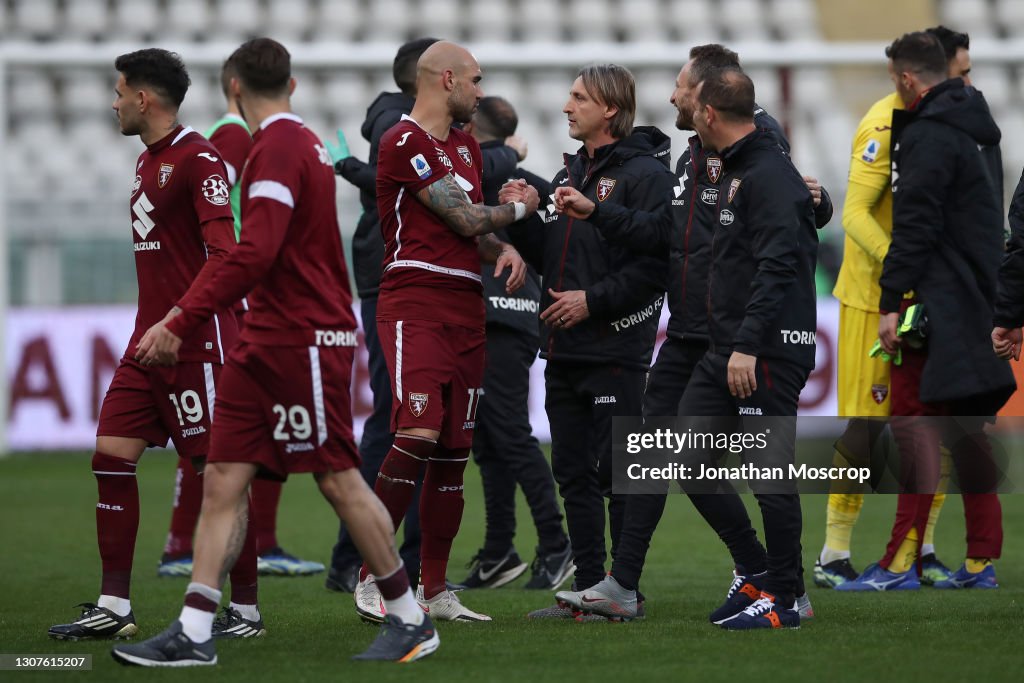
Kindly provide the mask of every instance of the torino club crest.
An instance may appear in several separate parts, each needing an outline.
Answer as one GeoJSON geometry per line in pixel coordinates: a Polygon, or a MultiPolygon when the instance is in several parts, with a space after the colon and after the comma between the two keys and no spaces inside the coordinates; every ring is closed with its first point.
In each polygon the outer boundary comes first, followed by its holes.
{"type": "Polygon", "coordinates": [[[174,168],[174,164],[162,163],[159,168],[158,173],[158,187],[161,189],[166,186],[170,178],[174,168]]]}
{"type": "Polygon", "coordinates": [[[601,177],[597,186],[597,199],[602,202],[605,201],[612,192],[618,180],[605,177],[601,177]]]}
{"type": "Polygon", "coordinates": [[[709,178],[712,183],[717,183],[721,175],[722,167],[722,161],[720,157],[707,157],[706,164],[706,168],[709,178]]]}
{"type": "Polygon", "coordinates": [[[416,417],[420,417],[423,415],[427,408],[429,400],[429,394],[425,393],[418,393],[410,392],[408,399],[410,412],[416,417]]]}
{"type": "Polygon", "coordinates": [[[468,147],[469,146],[457,146],[456,149],[459,155],[464,162],[468,167],[472,167],[473,163],[472,156],[468,147]]]}

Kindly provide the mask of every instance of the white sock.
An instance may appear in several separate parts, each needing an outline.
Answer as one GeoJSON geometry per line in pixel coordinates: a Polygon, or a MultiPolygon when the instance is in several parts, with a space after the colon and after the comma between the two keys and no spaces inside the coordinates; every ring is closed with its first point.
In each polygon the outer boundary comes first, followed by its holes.
{"type": "Polygon", "coordinates": [[[257,605],[253,605],[239,604],[232,601],[230,603],[230,607],[235,610],[245,619],[252,621],[260,621],[260,614],[257,605]]]}
{"type": "Polygon", "coordinates": [[[401,619],[403,623],[408,624],[418,625],[423,623],[425,614],[423,609],[414,598],[411,590],[407,589],[403,595],[397,599],[393,600],[385,600],[385,610],[387,614],[391,614],[401,619]]]}
{"type": "Polygon", "coordinates": [[[839,551],[831,549],[827,544],[823,548],[819,557],[820,564],[825,565],[837,560],[845,559],[849,559],[851,555],[850,551],[839,551]]]}
{"type": "Polygon", "coordinates": [[[934,544],[922,544],[921,553],[922,557],[926,556],[930,554],[935,555],[935,549],[934,544]]]}
{"type": "Polygon", "coordinates": [[[182,625],[183,632],[193,641],[198,644],[204,643],[211,638],[212,626],[215,614],[210,612],[191,607],[185,606],[182,610],[179,619],[182,625]]]}
{"type": "Polygon", "coordinates": [[[97,603],[99,607],[108,609],[117,615],[121,617],[127,616],[131,610],[131,604],[129,599],[106,595],[100,595],[97,603]]]}

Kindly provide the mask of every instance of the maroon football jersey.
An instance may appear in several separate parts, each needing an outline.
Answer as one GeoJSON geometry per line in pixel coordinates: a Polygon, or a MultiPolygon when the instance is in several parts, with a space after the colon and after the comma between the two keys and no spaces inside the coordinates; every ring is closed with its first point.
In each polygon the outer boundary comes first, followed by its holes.
{"type": "Polygon", "coordinates": [[[254,134],[254,143],[240,180],[243,223],[241,240],[204,289],[179,304],[184,311],[167,326],[174,334],[183,335],[217,310],[248,294],[249,311],[241,339],[258,345],[356,346],[356,322],[351,309],[351,295],[335,205],[335,175],[328,151],[295,114],[283,113],[268,117],[254,134]]]}
{"type": "MultiPolygon", "coordinates": [[[[191,129],[179,127],[146,149],[139,157],[130,200],[130,210],[139,293],[139,305],[134,332],[125,355],[133,357],[138,341],[150,327],[161,320],[186,292],[208,259],[201,224],[217,219],[232,220],[226,172],[217,150],[202,136],[191,129]]],[[[234,342],[238,332],[234,316],[221,307],[214,311],[204,325],[196,327],[183,341],[179,356],[182,361],[223,363],[225,352],[234,342]]]]}
{"type": "Polygon", "coordinates": [[[220,153],[226,167],[228,184],[233,186],[237,183],[247,157],[253,145],[252,137],[241,118],[228,114],[221,120],[226,122],[217,126],[208,139],[220,153]]]}
{"type": "Polygon", "coordinates": [[[385,246],[385,254],[377,315],[382,320],[426,319],[472,327],[483,327],[485,318],[476,238],[460,236],[414,195],[450,173],[474,203],[482,203],[481,174],[482,158],[478,143],[471,136],[453,127],[446,142],[435,138],[407,116],[384,134],[380,142],[377,172],[377,200],[385,246]]]}

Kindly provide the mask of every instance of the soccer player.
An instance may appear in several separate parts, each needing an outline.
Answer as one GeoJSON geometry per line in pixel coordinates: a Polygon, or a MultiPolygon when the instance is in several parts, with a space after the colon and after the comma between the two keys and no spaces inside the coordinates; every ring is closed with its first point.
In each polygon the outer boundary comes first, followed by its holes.
{"type": "MultiPolygon", "coordinates": [[[[369,382],[373,397],[372,411],[364,423],[360,445],[361,471],[369,486],[373,486],[382,463],[393,442],[391,427],[392,396],[384,354],[377,334],[376,312],[381,279],[384,248],[376,197],[376,177],[380,140],[384,133],[410,112],[415,102],[416,86],[416,65],[423,52],[438,39],[428,37],[415,39],[404,44],[397,50],[391,72],[400,92],[381,92],[368,108],[361,132],[370,145],[368,160],[364,162],[350,155],[343,133],[339,130],[337,144],[326,141],[338,174],[359,188],[362,211],[352,238],[353,275],[360,301],[360,311],[368,359],[369,382]]],[[[362,561],[350,535],[342,524],[331,557],[331,565],[324,584],[328,589],[351,593],[355,590],[362,561]]],[[[412,583],[419,578],[420,536],[418,497],[414,497],[402,524],[403,540],[399,551],[412,583]]]]}
{"type": "MultiPolygon", "coordinates": [[[[497,588],[511,582],[527,569],[527,564],[521,560],[513,544],[516,528],[516,488],[521,486],[537,533],[538,545],[527,589],[556,590],[574,571],[571,546],[562,525],[562,514],[558,505],[550,466],[532,433],[529,411],[530,368],[537,355],[540,278],[531,267],[524,287],[514,297],[506,296],[504,279],[493,276],[491,267],[485,264],[481,272],[487,319],[486,331],[487,363],[483,384],[484,390],[477,416],[472,452],[483,481],[485,513],[485,542],[474,558],[468,576],[459,584],[466,588],[497,588]]],[[[545,198],[552,192],[548,182],[516,166],[517,155],[508,145],[519,122],[513,105],[501,97],[483,97],[471,122],[464,127],[480,144],[484,162],[482,177],[484,202],[496,206],[501,185],[510,177],[523,178],[545,198]]],[[[513,227],[515,233],[543,235],[544,226],[539,213],[513,227]]],[[[512,231],[501,231],[500,238],[517,243],[512,231]]]]}
{"type": "MultiPolygon", "coordinates": [[[[442,620],[487,621],[491,618],[467,609],[446,586],[446,571],[451,545],[460,525],[463,509],[463,475],[469,454],[483,378],[485,346],[485,314],[479,270],[481,258],[496,265],[495,274],[511,267],[505,291],[519,289],[525,279],[525,265],[516,250],[490,235],[536,210],[539,200],[535,189],[523,201],[490,207],[482,205],[481,172],[482,159],[478,142],[452,124],[469,122],[482,95],[480,66],[470,52],[443,40],[428,47],[418,62],[416,101],[411,113],[384,135],[379,145],[377,197],[386,250],[377,313],[378,330],[392,383],[394,442],[380,469],[375,488],[396,526],[406,513],[418,482],[423,481],[420,503],[421,543],[421,583],[417,597],[431,616],[442,620]]],[[[358,613],[367,620],[381,620],[388,606],[381,604],[378,584],[364,562],[354,596],[358,613]]]]}
{"type": "MultiPolygon", "coordinates": [[[[890,148],[893,111],[905,109],[897,91],[876,102],[860,122],[853,143],[846,202],[843,213],[843,226],[846,234],[842,267],[833,293],[840,302],[839,353],[837,390],[840,415],[852,418],[844,434],[836,444],[835,464],[867,463],[868,453],[878,440],[891,409],[890,384],[890,364],[879,356],[869,357],[868,351],[878,338],[879,279],[892,234],[892,206],[890,148]]],[[[834,587],[859,577],[850,560],[851,536],[865,498],[855,485],[835,483],[828,499],[825,543],[814,567],[814,582],[821,587],[834,587]]],[[[918,578],[904,574],[918,563],[918,547],[920,543],[920,583],[931,584],[948,579],[951,571],[936,557],[933,532],[946,497],[943,492],[935,493],[922,538],[913,527],[893,557],[891,571],[903,574],[913,583],[918,578]]],[[[970,81],[969,36],[940,26],[926,30],[940,40],[946,55],[949,77],[970,81]]],[[[916,505],[914,496],[900,495],[897,506],[897,517],[914,517],[916,505]]],[[[943,457],[944,478],[948,478],[949,458],[943,457]]],[[[888,582],[886,590],[897,586],[888,582]]]]}
{"type": "Polygon", "coordinates": [[[1001,508],[995,489],[997,470],[984,428],[1016,388],[1009,364],[992,355],[990,337],[1000,261],[1004,251],[1000,133],[982,94],[959,78],[948,78],[948,64],[940,40],[930,32],[905,33],[887,48],[896,89],[907,110],[894,112],[892,157],[893,225],[892,240],[881,267],[878,340],[886,354],[902,353],[901,363],[892,366],[892,432],[901,454],[901,483],[911,503],[897,514],[884,556],[855,579],[836,587],[844,592],[919,589],[915,567],[895,572],[896,557],[914,532],[913,550],[918,553],[939,479],[940,445],[948,446],[962,494],[967,534],[967,554],[964,564],[948,578],[934,583],[937,589],[997,588],[993,560],[1000,556],[1003,537],[1001,508]],[[918,348],[897,332],[898,320],[913,306],[924,307],[927,318],[927,343],[918,348]]]}
{"type": "Polygon", "coordinates": [[[139,157],[129,200],[139,292],[135,329],[101,406],[92,465],[100,496],[96,506],[97,537],[103,570],[99,601],[85,604],[81,618],[73,623],[51,626],[49,636],[60,639],[134,636],[137,629],[128,593],[139,521],[139,496],[135,470],[146,447],[166,445],[170,437],[180,455],[194,461],[207,455],[216,381],[227,350],[238,334],[234,318],[226,307],[220,307],[182,338],[177,368],[159,368],[136,361],[134,350],[148,328],[162,318],[176,301],[206,285],[234,245],[225,167],[216,149],[202,136],[177,122],[177,113],[191,80],[177,54],[154,48],[120,55],[113,64],[119,73],[113,105],[123,136],[138,136],[147,147],[139,157]]]}
{"type": "MultiPolygon", "coordinates": [[[[298,558],[282,550],[276,538],[277,513],[283,482],[255,479],[252,486],[253,513],[250,533],[255,535],[252,552],[258,556],[250,561],[248,543],[232,571],[233,598],[236,579],[252,588],[251,605],[255,605],[255,573],[288,576],[315,574],[324,570],[323,564],[298,558]],[[252,563],[252,570],[244,569],[252,563]]],[[[158,571],[159,576],[190,576],[192,568],[192,540],[202,501],[202,479],[184,459],[180,459],[176,476],[175,492],[170,528],[158,571]]],[[[230,79],[236,75],[227,61],[221,71],[222,90],[227,102],[227,113],[203,133],[219,151],[226,170],[237,242],[241,232],[240,198],[238,180],[253,142],[250,131],[229,93],[230,79]]],[[[239,327],[243,324],[247,304],[244,298],[235,306],[239,327]]],[[[230,630],[238,624],[228,624],[222,633],[238,633],[230,630]]],[[[244,633],[256,633],[246,627],[244,633]]]]}
{"type": "Polygon", "coordinates": [[[349,387],[356,336],[346,269],[335,209],[335,181],[328,150],[290,109],[290,95],[294,88],[288,51],[277,42],[262,37],[243,44],[229,57],[238,74],[230,89],[255,137],[241,183],[243,227],[242,240],[212,279],[188,294],[141,339],[136,356],[144,363],[174,363],[183,339],[217,309],[249,294],[250,311],[240,341],[230,353],[216,405],[217,414],[204,481],[204,501],[196,537],[193,575],[179,619],[163,632],[140,644],[116,647],[112,655],[121,662],[149,666],[211,665],[218,661],[210,630],[224,577],[237,556],[245,534],[248,485],[257,474],[282,479],[292,472],[312,472],[327,501],[352,530],[387,602],[388,616],[375,643],[357,659],[409,661],[431,654],[440,644],[430,618],[415,602],[393,541],[393,530],[385,512],[359,474],[352,429],[349,387]]]}

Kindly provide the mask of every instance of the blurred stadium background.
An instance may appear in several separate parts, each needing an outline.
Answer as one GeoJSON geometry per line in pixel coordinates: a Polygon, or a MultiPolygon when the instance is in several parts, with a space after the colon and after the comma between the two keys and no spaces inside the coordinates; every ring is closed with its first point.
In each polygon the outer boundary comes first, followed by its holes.
{"type": "MultiPolygon", "coordinates": [[[[632,68],[638,80],[638,124],[654,124],[672,136],[677,151],[687,135],[673,129],[674,111],[668,101],[674,79],[691,45],[715,41],[736,49],[756,84],[758,102],[787,126],[797,167],[820,178],[836,202],[836,217],[822,235],[820,296],[827,299],[841,256],[841,214],[851,139],[858,119],[871,103],[892,89],[885,72],[884,45],[902,32],[942,23],[971,35],[974,84],[985,93],[1002,130],[1007,198],[1024,167],[1024,0],[863,0],[857,3],[815,0],[0,0],[0,151],[4,167],[0,182],[0,269],[0,302],[17,309],[135,303],[136,287],[125,201],[141,142],[120,137],[110,105],[114,80],[113,58],[121,52],[153,45],[180,51],[194,80],[181,111],[181,121],[203,131],[224,109],[218,81],[220,63],[241,40],[267,34],[290,48],[298,84],[293,105],[323,139],[342,128],[355,155],[365,159],[368,145],[358,132],[367,107],[380,90],[395,90],[390,65],[398,44],[424,34],[463,42],[475,50],[484,71],[484,92],[506,97],[517,107],[530,154],[523,166],[550,178],[561,164],[561,152],[574,150],[561,109],[577,68],[590,61],[616,61],[632,68]]],[[[339,180],[339,215],[346,234],[354,228],[360,210],[355,188],[339,180]]],[[[13,382],[19,352],[8,338],[6,382],[13,382]]]]}

